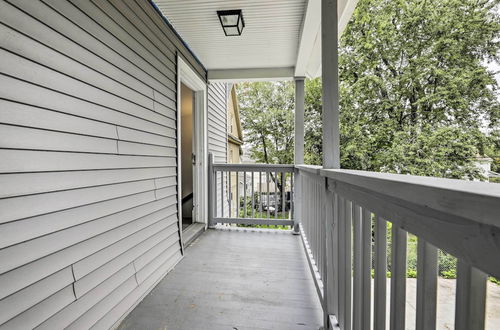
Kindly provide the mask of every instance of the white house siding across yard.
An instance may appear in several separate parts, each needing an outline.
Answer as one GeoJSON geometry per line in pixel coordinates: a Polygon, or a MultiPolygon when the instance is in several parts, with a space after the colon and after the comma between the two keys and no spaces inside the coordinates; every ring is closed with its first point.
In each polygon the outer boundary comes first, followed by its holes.
{"type": "Polygon", "coordinates": [[[0,329],[60,329],[111,328],[182,258],[177,215],[176,143],[177,55],[182,56],[205,81],[206,72],[149,2],[140,0],[82,1],[78,0],[0,1],[0,200],[0,329]]]}

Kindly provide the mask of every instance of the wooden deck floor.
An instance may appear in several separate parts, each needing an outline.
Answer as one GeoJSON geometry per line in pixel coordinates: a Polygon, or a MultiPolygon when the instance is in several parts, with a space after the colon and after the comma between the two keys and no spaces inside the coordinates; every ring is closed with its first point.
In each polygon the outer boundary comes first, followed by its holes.
{"type": "Polygon", "coordinates": [[[321,308],[299,236],[292,235],[288,232],[274,231],[270,232],[240,231],[234,230],[209,230],[198,238],[187,250],[184,258],[131,313],[122,323],[118,329],[227,329],[231,330],[256,329],[320,329],[322,315],[321,308]]]}

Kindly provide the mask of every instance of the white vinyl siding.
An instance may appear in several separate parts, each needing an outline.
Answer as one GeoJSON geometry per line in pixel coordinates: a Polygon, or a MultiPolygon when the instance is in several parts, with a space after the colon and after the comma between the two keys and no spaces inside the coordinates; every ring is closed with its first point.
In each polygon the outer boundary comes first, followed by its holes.
{"type": "Polygon", "coordinates": [[[0,237],[0,329],[62,329],[110,328],[117,324],[181,258],[180,240],[177,211],[177,165],[176,118],[177,54],[182,55],[204,80],[207,74],[147,0],[68,0],[18,1],[0,0],[0,237]]]}
{"type": "MultiPolygon", "coordinates": [[[[228,99],[227,84],[223,83],[210,83],[208,89],[208,151],[213,154],[214,163],[227,163],[227,105],[228,99]]],[[[227,179],[223,179],[225,199],[222,198],[221,187],[221,181],[218,177],[216,193],[217,203],[217,214],[220,215],[222,210],[221,205],[222,200],[224,200],[224,214],[228,216],[227,189],[227,179]]]]}

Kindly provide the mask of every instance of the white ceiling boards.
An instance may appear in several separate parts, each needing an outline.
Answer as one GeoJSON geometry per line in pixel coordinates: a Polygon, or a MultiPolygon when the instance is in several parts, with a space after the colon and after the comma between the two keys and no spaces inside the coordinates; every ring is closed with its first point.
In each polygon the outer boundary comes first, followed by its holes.
{"type": "MultiPolygon", "coordinates": [[[[320,27],[320,0],[158,0],[154,2],[195,54],[209,71],[209,78],[218,79],[236,80],[244,78],[290,78],[294,76],[314,76],[318,74],[318,70],[320,51],[318,34],[320,27]],[[245,26],[241,36],[226,36],[223,30],[217,14],[217,10],[231,10],[242,9],[245,26]],[[252,71],[247,69],[258,69],[251,77],[247,75],[252,71]]],[[[350,16],[357,0],[338,0],[340,28],[350,16]]]]}

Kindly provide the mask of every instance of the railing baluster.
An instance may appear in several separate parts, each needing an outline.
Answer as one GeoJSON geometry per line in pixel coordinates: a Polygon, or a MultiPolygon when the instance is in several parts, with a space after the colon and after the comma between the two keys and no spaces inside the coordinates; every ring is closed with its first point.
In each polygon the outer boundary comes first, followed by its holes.
{"type": "Polygon", "coordinates": [[[254,181],[254,171],[252,171],[251,174],[251,206],[252,210],[251,213],[251,217],[254,218],[255,204],[254,181]]]}
{"type": "Polygon", "coordinates": [[[224,217],[224,195],[223,190],[224,186],[223,182],[224,180],[224,173],[225,172],[221,171],[221,203],[221,217],[224,217]]]}
{"type": "Polygon", "coordinates": [[[362,211],[360,206],[354,204],[353,231],[353,269],[354,273],[353,284],[353,330],[362,330],[362,319],[363,303],[362,288],[363,284],[362,277],[363,258],[362,225],[362,221],[361,217],[362,211]]]}
{"type": "Polygon", "coordinates": [[[285,173],[283,172],[281,172],[282,191],[281,192],[281,201],[282,207],[281,214],[283,219],[285,219],[285,198],[286,182],[285,173]]]}
{"type": "Polygon", "coordinates": [[[391,255],[392,259],[391,266],[391,288],[390,311],[390,329],[392,330],[405,329],[405,317],[406,295],[406,284],[407,252],[407,232],[400,228],[400,227],[393,223],[392,226],[392,244],[391,255]]]}
{"type": "Polygon", "coordinates": [[[363,303],[362,322],[361,329],[371,329],[371,282],[372,278],[371,274],[372,260],[372,213],[363,208],[362,217],[362,242],[363,247],[362,266],[362,280],[363,284],[362,289],[362,299],[363,303]]]}
{"type": "Polygon", "coordinates": [[[217,186],[216,188],[217,182],[217,175],[220,172],[216,171],[214,172],[213,183],[213,187],[212,191],[214,194],[214,199],[213,197],[214,203],[214,208],[213,213],[215,214],[215,218],[219,216],[218,208],[217,193],[217,186]]]}
{"type": "Polygon", "coordinates": [[[290,193],[290,198],[289,196],[290,201],[289,218],[291,219],[295,219],[296,217],[294,213],[294,201],[296,197],[295,195],[294,178],[294,172],[291,172],[290,175],[290,188],[291,186],[290,193]]]}
{"type": "Polygon", "coordinates": [[[352,326],[352,304],[352,242],[352,213],[353,215],[352,206],[352,202],[346,199],[345,200],[345,227],[344,225],[345,246],[344,250],[346,254],[345,256],[346,260],[345,275],[345,280],[344,284],[345,288],[345,303],[344,330],[351,330],[352,326]]]}
{"type": "Polygon", "coordinates": [[[456,298],[455,313],[455,330],[484,329],[485,325],[486,285],[487,275],[481,271],[469,265],[461,259],[458,259],[457,264],[456,298]]]}
{"type": "Polygon", "coordinates": [[[339,227],[341,214],[340,210],[341,200],[338,194],[336,193],[332,195],[334,195],[333,207],[333,218],[332,239],[334,246],[332,253],[332,262],[333,266],[331,278],[333,279],[333,300],[332,305],[333,313],[338,316],[340,315],[341,296],[340,295],[340,267],[340,229],[339,227]]]}
{"type": "Polygon", "coordinates": [[[229,177],[228,178],[228,185],[229,191],[228,195],[229,203],[229,217],[232,217],[232,177],[232,173],[230,170],[228,173],[229,177]]]}
{"type": "Polygon", "coordinates": [[[387,257],[387,224],[385,220],[376,216],[375,219],[375,263],[374,296],[374,330],[386,330],[386,295],[387,257]]]}
{"type": "Polygon", "coordinates": [[[259,171],[259,210],[260,216],[258,217],[262,218],[263,209],[262,206],[263,202],[262,198],[262,172],[259,171]]]}
{"type": "Polygon", "coordinates": [[[314,207],[316,198],[316,193],[314,185],[311,179],[309,180],[310,192],[310,200],[309,209],[313,211],[312,214],[313,215],[310,221],[313,227],[314,239],[314,246],[315,250],[314,255],[316,261],[316,265],[319,270],[319,232],[317,224],[318,215],[317,208],[314,207]]]}
{"type": "Polygon", "coordinates": [[[345,249],[346,243],[345,231],[346,223],[345,219],[346,217],[345,202],[343,198],[339,196],[338,205],[339,209],[338,228],[339,233],[338,237],[339,243],[339,260],[338,271],[339,293],[339,304],[338,308],[339,310],[338,319],[341,329],[344,329],[345,324],[346,312],[346,303],[345,299],[346,295],[345,278],[346,274],[345,270],[347,265],[346,258],[346,253],[345,249]]]}
{"type": "Polygon", "coordinates": [[[236,171],[236,206],[236,218],[240,218],[239,212],[240,210],[239,191],[239,173],[240,172],[236,171]]]}
{"type": "Polygon", "coordinates": [[[269,173],[271,172],[266,172],[266,181],[267,187],[266,191],[267,199],[267,205],[266,210],[267,208],[267,219],[270,219],[270,209],[269,211],[270,203],[269,192],[270,188],[269,181],[269,173]]]}
{"type": "Polygon", "coordinates": [[[416,330],[436,329],[437,288],[438,266],[438,253],[437,248],[433,246],[429,243],[418,237],[417,274],[416,320],[416,330]]]}
{"type": "Polygon", "coordinates": [[[275,214],[274,218],[277,219],[278,219],[278,176],[276,171],[275,173],[275,178],[274,191],[274,202],[275,214]]]}
{"type": "Polygon", "coordinates": [[[244,201],[243,214],[243,218],[246,218],[247,216],[247,173],[245,170],[243,173],[243,189],[244,201]]]}

